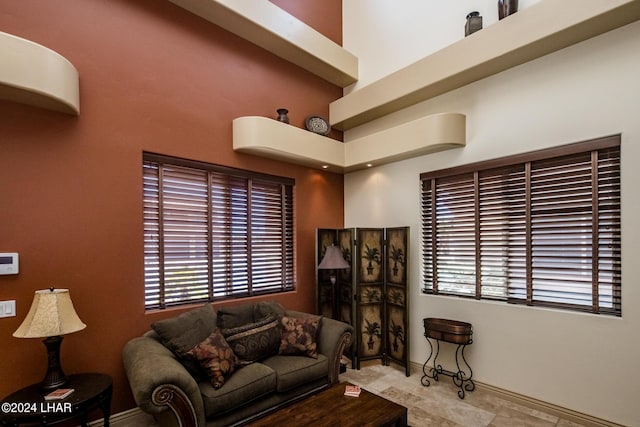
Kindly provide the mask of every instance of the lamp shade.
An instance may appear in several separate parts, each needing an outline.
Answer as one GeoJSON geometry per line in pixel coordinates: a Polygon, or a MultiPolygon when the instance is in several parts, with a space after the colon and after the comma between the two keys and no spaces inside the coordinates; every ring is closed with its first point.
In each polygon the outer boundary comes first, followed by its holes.
{"type": "Polygon", "coordinates": [[[40,290],[36,291],[31,307],[26,317],[20,326],[13,334],[14,337],[23,338],[38,338],[58,336],[67,334],[79,331],[87,327],[79,318],[73,306],[68,289],[50,289],[46,290],[40,290]]]}
{"type": "Polygon", "coordinates": [[[345,269],[351,267],[344,258],[341,249],[334,245],[330,245],[326,249],[325,255],[318,266],[318,269],[345,269]]]}

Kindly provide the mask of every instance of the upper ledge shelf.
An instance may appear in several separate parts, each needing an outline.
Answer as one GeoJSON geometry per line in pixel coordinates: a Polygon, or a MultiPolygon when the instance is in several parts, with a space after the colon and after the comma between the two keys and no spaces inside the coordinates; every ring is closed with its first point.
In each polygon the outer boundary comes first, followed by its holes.
{"type": "Polygon", "coordinates": [[[367,168],[435,152],[446,149],[462,147],[466,145],[466,118],[463,114],[453,113],[443,113],[429,116],[345,143],[338,141],[268,118],[256,116],[241,117],[233,120],[233,149],[237,151],[339,173],[345,173],[367,168]]]}
{"type": "Polygon", "coordinates": [[[330,103],[330,121],[333,127],[344,131],[386,115],[535,59],[640,19],[640,0],[543,0],[510,16],[400,70],[330,103]]]}
{"type": "Polygon", "coordinates": [[[25,39],[0,31],[0,55],[3,59],[0,69],[0,98],[74,115],[79,115],[79,79],[77,70],[67,59],[50,49],[25,39]]]}
{"type": "Polygon", "coordinates": [[[330,82],[343,88],[358,81],[358,61],[356,57],[331,40],[267,0],[169,0],[173,3],[259,46],[288,61],[293,63],[330,82]]]}

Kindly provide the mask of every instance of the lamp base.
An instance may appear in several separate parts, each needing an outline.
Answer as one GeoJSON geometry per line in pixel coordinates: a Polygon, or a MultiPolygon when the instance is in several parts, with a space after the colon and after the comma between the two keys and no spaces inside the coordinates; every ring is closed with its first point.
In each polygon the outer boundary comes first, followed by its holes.
{"type": "Polygon", "coordinates": [[[60,348],[63,337],[61,336],[52,336],[44,339],[43,342],[47,349],[48,357],[48,368],[45,376],[41,384],[41,388],[48,391],[62,387],[68,383],[68,379],[62,370],[60,363],[60,348]]]}

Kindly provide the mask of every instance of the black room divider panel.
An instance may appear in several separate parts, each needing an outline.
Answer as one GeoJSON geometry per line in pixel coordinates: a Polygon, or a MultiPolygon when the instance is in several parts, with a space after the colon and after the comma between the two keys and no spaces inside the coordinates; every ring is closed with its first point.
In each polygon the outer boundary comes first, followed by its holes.
{"type": "Polygon", "coordinates": [[[351,360],[353,366],[359,369],[362,361],[381,358],[383,364],[388,365],[391,360],[405,367],[406,375],[409,376],[408,272],[409,227],[389,228],[317,229],[316,265],[320,264],[329,246],[334,245],[338,246],[350,268],[337,270],[317,269],[317,314],[343,321],[352,325],[355,330],[353,343],[346,354],[351,360]],[[335,276],[335,284],[331,280],[331,276],[335,276]]]}

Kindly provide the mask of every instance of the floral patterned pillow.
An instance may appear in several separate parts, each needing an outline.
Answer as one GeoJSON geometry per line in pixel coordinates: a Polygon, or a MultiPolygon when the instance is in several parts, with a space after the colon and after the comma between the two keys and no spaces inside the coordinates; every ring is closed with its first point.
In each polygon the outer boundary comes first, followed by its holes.
{"type": "Polygon", "coordinates": [[[314,358],[318,357],[316,337],[320,318],[319,316],[299,317],[282,316],[281,320],[282,330],[282,337],[279,352],[280,355],[303,355],[314,358]]]}
{"type": "Polygon", "coordinates": [[[214,389],[219,389],[235,370],[239,363],[237,358],[223,336],[219,329],[215,329],[210,336],[200,343],[196,345],[187,352],[187,355],[198,361],[200,365],[206,372],[214,389]]]}

